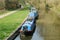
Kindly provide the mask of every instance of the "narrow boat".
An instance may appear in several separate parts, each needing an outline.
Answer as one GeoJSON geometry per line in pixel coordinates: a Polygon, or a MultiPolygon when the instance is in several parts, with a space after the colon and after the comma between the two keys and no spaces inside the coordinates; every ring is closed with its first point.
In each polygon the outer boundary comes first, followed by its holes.
{"type": "Polygon", "coordinates": [[[29,13],[28,18],[30,18],[37,19],[39,15],[38,14],[37,10],[33,9],[35,10],[31,9],[32,11],[29,13]]]}
{"type": "Polygon", "coordinates": [[[23,24],[21,29],[20,32],[20,33],[24,33],[25,35],[30,34],[32,33],[35,27],[35,23],[33,19],[27,19],[25,23],[23,24]]]}
{"type": "Polygon", "coordinates": [[[35,20],[38,16],[37,10],[33,8],[34,9],[30,9],[32,10],[29,14],[27,19],[22,26],[20,30],[20,34],[29,34],[33,33],[34,30],[36,26],[35,22],[37,21],[35,20]]]}

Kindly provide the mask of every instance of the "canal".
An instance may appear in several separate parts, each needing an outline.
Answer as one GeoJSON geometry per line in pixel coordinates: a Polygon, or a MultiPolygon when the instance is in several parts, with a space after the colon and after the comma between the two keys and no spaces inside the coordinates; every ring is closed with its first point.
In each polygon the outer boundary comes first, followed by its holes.
{"type": "Polygon", "coordinates": [[[20,35],[19,35],[14,39],[17,40],[44,40],[44,39],[40,32],[40,28],[41,27],[37,26],[33,35],[32,36],[28,36],[26,37],[20,38],[20,35]]]}

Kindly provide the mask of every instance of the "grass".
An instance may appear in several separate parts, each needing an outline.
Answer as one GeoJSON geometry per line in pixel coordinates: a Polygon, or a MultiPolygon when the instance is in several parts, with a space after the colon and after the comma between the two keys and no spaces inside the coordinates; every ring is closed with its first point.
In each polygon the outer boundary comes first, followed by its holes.
{"type": "Polygon", "coordinates": [[[3,40],[11,34],[9,33],[12,33],[22,22],[27,16],[29,12],[28,10],[21,10],[19,11],[18,11],[14,14],[8,16],[2,19],[0,19],[0,40],[3,40]]]}

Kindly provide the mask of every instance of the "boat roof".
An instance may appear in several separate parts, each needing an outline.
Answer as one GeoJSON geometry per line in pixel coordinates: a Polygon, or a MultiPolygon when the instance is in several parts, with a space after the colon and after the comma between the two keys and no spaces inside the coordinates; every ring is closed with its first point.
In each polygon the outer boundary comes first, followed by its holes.
{"type": "Polygon", "coordinates": [[[25,26],[31,26],[33,22],[27,21],[22,25],[25,26]]]}
{"type": "Polygon", "coordinates": [[[29,15],[29,17],[34,17],[34,13],[32,12],[30,12],[29,15]]]}

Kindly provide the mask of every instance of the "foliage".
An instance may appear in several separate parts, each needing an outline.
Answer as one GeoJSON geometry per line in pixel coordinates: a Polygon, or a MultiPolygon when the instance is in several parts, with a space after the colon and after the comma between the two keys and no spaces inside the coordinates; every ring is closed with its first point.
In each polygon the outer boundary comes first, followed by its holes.
{"type": "Polygon", "coordinates": [[[37,22],[37,26],[39,23],[40,28],[41,26],[41,31],[40,32],[42,36],[43,36],[45,40],[60,40],[60,0],[27,0],[27,2],[28,2],[32,5],[38,9],[39,15],[39,20],[37,22]]]}
{"type": "Polygon", "coordinates": [[[0,10],[4,9],[5,5],[5,1],[4,0],[0,0],[0,10]]]}
{"type": "Polygon", "coordinates": [[[5,1],[6,9],[17,9],[19,6],[19,1],[17,0],[7,0],[5,1]]]}

